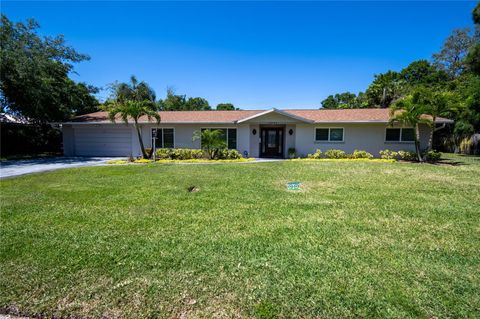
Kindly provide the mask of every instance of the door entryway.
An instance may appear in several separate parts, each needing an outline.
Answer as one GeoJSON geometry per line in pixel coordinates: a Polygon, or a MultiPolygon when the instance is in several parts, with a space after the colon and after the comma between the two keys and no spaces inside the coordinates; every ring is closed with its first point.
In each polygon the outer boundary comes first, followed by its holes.
{"type": "Polygon", "coordinates": [[[261,139],[260,146],[260,157],[279,158],[283,158],[283,154],[284,150],[283,149],[284,129],[280,127],[265,127],[261,128],[260,141],[261,139]]]}

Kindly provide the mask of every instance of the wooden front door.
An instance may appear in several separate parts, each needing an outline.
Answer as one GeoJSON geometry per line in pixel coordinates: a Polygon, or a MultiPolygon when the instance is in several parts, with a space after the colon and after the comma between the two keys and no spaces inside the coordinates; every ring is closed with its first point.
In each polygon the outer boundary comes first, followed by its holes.
{"type": "Polygon", "coordinates": [[[260,151],[260,157],[283,157],[283,128],[278,128],[272,127],[274,128],[261,128],[261,133],[260,138],[261,136],[260,151]]]}

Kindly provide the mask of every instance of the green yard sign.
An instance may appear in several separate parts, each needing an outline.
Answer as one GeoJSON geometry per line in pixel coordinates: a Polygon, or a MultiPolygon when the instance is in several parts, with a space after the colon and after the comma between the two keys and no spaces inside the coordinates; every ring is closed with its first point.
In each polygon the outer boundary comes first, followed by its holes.
{"type": "Polygon", "coordinates": [[[300,190],[300,182],[287,182],[287,189],[290,190],[300,190]]]}

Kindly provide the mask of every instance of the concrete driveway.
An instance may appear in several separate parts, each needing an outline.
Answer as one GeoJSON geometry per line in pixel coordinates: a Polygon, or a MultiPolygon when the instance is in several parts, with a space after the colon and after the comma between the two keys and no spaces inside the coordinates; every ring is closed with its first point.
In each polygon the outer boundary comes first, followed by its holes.
{"type": "Polygon", "coordinates": [[[117,159],[119,158],[107,157],[54,157],[50,158],[45,158],[25,160],[18,160],[0,161],[0,179],[33,173],[48,171],[66,168],[89,166],[104,165],[106,161],[113,159],[117,159]]]}

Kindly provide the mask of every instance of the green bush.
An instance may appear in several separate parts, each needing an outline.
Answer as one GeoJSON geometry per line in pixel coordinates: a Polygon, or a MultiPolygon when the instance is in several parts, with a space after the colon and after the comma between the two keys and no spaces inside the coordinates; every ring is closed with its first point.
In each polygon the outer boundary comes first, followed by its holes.
{"type": "Polygon", "coordinates": [[[374,156],[370,153],[366,151],[362,150],[354,150],[354,151],[350,156],[350,158],[355,159],[372,159],[373,157],[374,156]]]}
{"type": "MultiPolygon", "coordinates": [[[[208,157],[204,151],[199,149],[162,148],[156,150],[156,159],[184,160],[199,159],[207,159],[208,157]]],[[[214,150],[212,159],[239,159],[243,156],[236,150],[218,149],[214,150]]]]}
{"type": "Polygon", "coordinates": [[[322,154],[322,151],[319,149],[317,149],[314,154],[309,154],[308,153],[307,158],[314,159],[320,159],[322,154]]]}
{"type": "Polygon", "coordinates": [[[381,158],[384,159],[388,159],[388,160],[392,159],[396,159],[398,157],[398,153],[399,152],[393,151],[387,149],[385,150],[381,150],[379,153],[381,158]]]}
{"type": "Polygon", "coordinates": [[[165,148],[161,148],[156,150],[156,159],[164,159],[179,160],[200,159],[205,157],[203,151],[199,149],[183,149],[165,148]]]}
{"type": "Polygon", "coordinates": [[[339,159],[348,158],[348,154],[341,150],[330,149],[332,150],[326,150],[325,155],[326,157],[332,159],[339,159]]]}
{"type": "Polygon", "coordinates": [[[403,151],[399,151],[397,152],[400,159],[408,161],[416,161],[417,159],[417,154],[415,152],[403,151]]]}
{"type": "Polygon", "coordinates": [[[434,150],[430,150],[432,151],[429,151],[425,154],[424,155],[427,161],[432,162],[437,162],[441,157],[441,153],[434,150]]]}
{"type": "Polygon", "coordinates": [[[236,150],[223,149],[219,149],[214,152],[214,156],[213,159],[222,159],[220,160],[227,159],[238,159],[242,158],[242,155],[236,150]]]}

